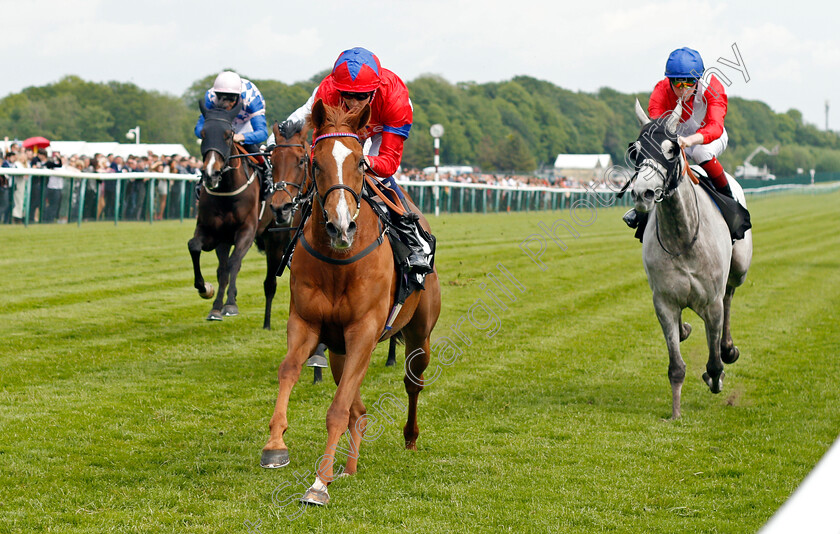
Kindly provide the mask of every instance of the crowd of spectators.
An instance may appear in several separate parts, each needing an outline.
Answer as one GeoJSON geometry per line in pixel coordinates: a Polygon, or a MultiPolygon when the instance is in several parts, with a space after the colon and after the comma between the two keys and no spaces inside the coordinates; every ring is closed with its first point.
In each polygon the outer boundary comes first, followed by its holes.
{"type": "MultiPolygon", "coordinates": [[[[66,155],[47,149],[24,148],[13,142],[3,156],[2,167],[59,169],[64,173],[94,172],[99,173],[133,173],[140,172],[186,174],[195,174],[202,163],[194,157],[149,154],[124,158],[114,154],[66,155]]],[[[4,176],[0,168],[0,223],[22,223],[26,215],[24,209],[26,188],[30,190],[28,218],[30,222],[66,222],[77,217],[83,180],[72,180],[59,176],[4,176]]],[[[182,188],[185,194],[185,216],[192,216],[194,208],[193,184],[182,180],[156,179],[153,190],[149,189],[151,177],[132,179],[127,177],[120,188],[120,220],[148,220],[150,216],[157,220],[179,217],[182,209],[180,202],[182,188]]],[[[117,181],[87,179],[82,214],[83,220],[113,220],[115,216],[117,181]]]]}
{"type": "MultiPolygon", "coordinates": [[[[568,188],[574,188],[584,186],[578,180],[561,176],[541,177],[530,175],[500,173],[466,172],[454,173],[444,172],[439,174],[439,181],[458,183],[471,183],[498,186],[510,188],[533,187],[568,188]]],[[[409,180],[414,182],[431,181],[435,180],[434,174],[424,172],[418,169],[405,169],[397,178],[401,180],[409,180]]]]}
{"type": "MultiPolygon", "coordinates": [[[[143,172],[164,172],[178,174],[196,174],[202,163],[195,157],[158,155],[151,153],[141,156],[120,157],[112,154],[78,155],[63,155],[48,149],[35,151],[13,142],[2,159],[2,167],[60,168],[64,172],[126,173],[143,172]]],[[[66,222],[77,217],[83,180],[71,180],[56,176],[3,176],[0,168],[0,224],[23,223],[25,191],[28,183],[30,191],[29,222],[66,222]]],[[[128,179],[120,187],[120,220],[148,220],[150,215],[156,220],[180,217],[182,208],[185,217],[194,217],[193,183],[180,180],[155,180],[154,189],[150,190],[150,178],[128,179]],[[182,189],[185,197],[184,207],[180,204],[182,189]]],[[[440,173],[439,179],[446,182],[483,184],[515,189],[524,187],[579,188],[587,185],[575,179],[561,176],[540,177],[532,175],[479,172],[440,173]]],[[[87,179],[82,214],[83,220],[113,220],[115,216],[117,185],[116,180],[101,180],[87,179]]],[[[400,171],[396,178],[415,182],[434,181],[434,175],[421,170],[408,168],[400,171]]]]}

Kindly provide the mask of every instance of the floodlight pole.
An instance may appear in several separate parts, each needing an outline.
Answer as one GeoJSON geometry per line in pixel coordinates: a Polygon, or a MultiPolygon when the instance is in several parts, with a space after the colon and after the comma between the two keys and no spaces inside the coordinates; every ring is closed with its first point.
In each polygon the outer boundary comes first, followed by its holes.
{"type": "MultiPolygon", "coordinates": [[[[443,126],[439,124],[433,124],[430,129],[430,133],[434,139],[434,157],[435,175],[434,173],[435,182],[439,182],[439,172],[440,158],[439,154],[440,146],[440,138],[444,132],[443,126]]],[[[439,187],[437,184],[433,186],[433,191],[435,206],[435,216],[439,216],[440,207],[439,206],[439,187]]]]}

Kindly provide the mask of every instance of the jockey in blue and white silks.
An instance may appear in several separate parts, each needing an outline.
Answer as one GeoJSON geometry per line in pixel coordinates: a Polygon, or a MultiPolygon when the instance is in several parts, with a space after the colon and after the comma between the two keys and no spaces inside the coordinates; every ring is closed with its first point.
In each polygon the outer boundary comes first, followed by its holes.
{"type": "MultiPolygon", "coordinates": [[[[240,78],[236,73],[227,71],[221,73],[216,79],[214,86],[206,91],[204,103],[207,109],[213,109],[218,107],[219,95],[238,94],[243,103],[242,109],[232,123],[236,134],[235,140],[245,145],[258,145],[268,139],[268,133],[265,112],[265,102],[259,89],[249,80],[240,78]]],[[[195,134],[199,138],[204,124],[204,116],[200,114],[194,130],[195,134]]]]}
{"type": "MultiPolygon", "coordinates": [[[[236,72],[224,71],[217,76],[212,87],[208,89],[204,97],[204,106],[207,110],[216,109],[233,109],[241,100],[242,108],[232,122],[234,130],[233,142],[242,144],[247,153],[256,153],[260,151],[259,144],[265,142],[268,137],[268,133],[265,112],[265,102],[259,90],[251,81],[241,78],[236,72]]],[[[263,157],[257,156],[258,172],[260,176],[261,190],[261,198],[264,199],[273,192],[273,185],[263,157]]],[[[201,138],[205,120],[203,112],[199,117],[194,130],[196,136],[201,138]]]]}

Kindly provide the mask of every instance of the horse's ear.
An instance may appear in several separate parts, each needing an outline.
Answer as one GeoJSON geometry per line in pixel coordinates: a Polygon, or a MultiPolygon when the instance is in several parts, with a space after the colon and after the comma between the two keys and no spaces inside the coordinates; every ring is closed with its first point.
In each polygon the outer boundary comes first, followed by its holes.
{"type": "Polygon", "coordinates": [[[311,113],[311,120],[313,125],[316,130],[320,130],[324,123],[326,119],[326,111],[325,106],[322,100],[318,98],[318,100],[313,106],[311,113]]]}
{"type": "Polygon", "coordinates": [[[666,128],[667,132],[673,136],[675,136],[677,132],[677,127],[681,121],[683,108],[683,103],[680,98],[676,107],[668,118],[666,122],[666,128]]]}
{"type": "Polygon", "coordinates": [[[204,101],[204,97],[203,97],[198,100],[198,102],[199,108],[202,115],[202,116],[206,116],[207,109],[205,104],[204,101]]]}
{"type": "Polygon", "coordinates": [[[645,126],[646,124],[650,122],[650,118],[646,114],[637,98],[635,102],[635,110],[636,116],[641,126],[645,126]]]}
{"type": "Polygon", "coordinates": [[[279,125],[277,121],[275,121],[272,126],[272,131],[274,135],[275,143],[279,143],[281,135],[279,129],[279,125]]]}
{"type": "Polygon", "coordinates": [[[363,129],[368,123],[371,115],[371,109],[369,104],[365,104],[365,105],[352,120],[352,121],[356,123],[352,125],[355,131],[359,131],[363,129]]]}

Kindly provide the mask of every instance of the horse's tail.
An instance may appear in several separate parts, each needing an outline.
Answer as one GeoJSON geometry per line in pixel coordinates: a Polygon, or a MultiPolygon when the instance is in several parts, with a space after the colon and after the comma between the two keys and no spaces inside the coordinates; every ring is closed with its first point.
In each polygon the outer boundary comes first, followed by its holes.
{"type": "Polygon", "coordinates": [[[262,235],[258,233],[255,237],[255,243],[259,252],[262,254],[266,253],[265,241],[262,235]]]}

